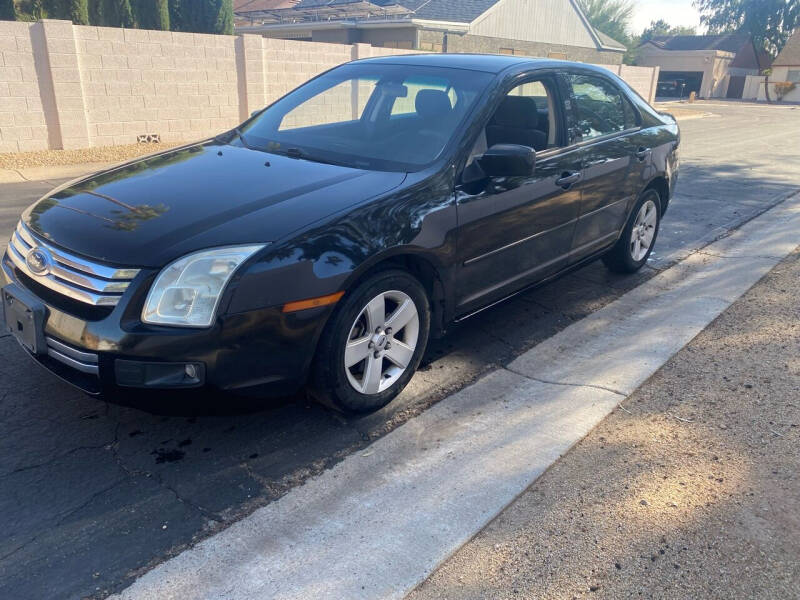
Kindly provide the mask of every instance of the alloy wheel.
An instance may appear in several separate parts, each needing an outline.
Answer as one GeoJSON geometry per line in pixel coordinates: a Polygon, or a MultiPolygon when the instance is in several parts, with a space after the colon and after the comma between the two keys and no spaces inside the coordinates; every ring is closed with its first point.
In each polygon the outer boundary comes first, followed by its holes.
{"type": "Polygon", "coordinates": [[[642,260],[650,249],[655,236],[657,221],[657,208],[653,200],[647,200],[640,208],[633,225],[629,247],[632,259],[637,262],[642,260]]]}
{"type": "Polygon", "coordinates": [[[417,308],[410,296],[401,291],[391,290],[379,294],[369,301],[356,318],[350,330],[344,354],[344,365],[349,383],[357,391],[363,394],[377,394],[386,390],[405,372],[412,360],[417,344],[419,333],[419,316],[417,308]]]}

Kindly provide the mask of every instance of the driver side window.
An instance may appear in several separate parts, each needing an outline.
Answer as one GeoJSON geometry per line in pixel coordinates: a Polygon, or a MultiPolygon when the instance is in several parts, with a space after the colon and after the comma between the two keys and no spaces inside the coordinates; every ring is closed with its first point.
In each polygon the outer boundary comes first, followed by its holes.
{"type": "Polygon", "coordinates": [[[575,100],[578,122],[578,126],[584,140],[590,139],[626,130],[626,118],[624,101],[621,91],[605,79],[589,75],[577,74],[568,75],[572,87],[575,100]]]}
{"type": "Polygon", "coordinates": [[[557,146],[558,139],[554,97],[549,79],[525,82],[513,88],[501,102],[488,124],[485,131],[487,145],[490,147],[497,144],[514,144],[528,146],[540,151],[557,146]]]}

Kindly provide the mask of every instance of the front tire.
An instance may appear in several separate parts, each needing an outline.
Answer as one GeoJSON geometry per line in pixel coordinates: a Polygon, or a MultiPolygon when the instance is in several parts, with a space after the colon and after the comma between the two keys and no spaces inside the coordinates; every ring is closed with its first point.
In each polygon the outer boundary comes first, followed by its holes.
{"type": "Polygon", "coordinates": [[[659,193],[652,189],[648,189],[640,196],[618,241],[602,259],[608,269],[618,273],[633,273],[639,270],[646,262],[653,250],[659,229],[661,216],[660,208],[661,204],[659,193]]]}
{"type": "Polygon", "coordinates": [[[430,304],[424,288],[414,277],[401,270],[390,270],[376,273],[363,281],[345,296],[323,332],[312,368],[310,389],[313,396],[328,406],[347,413],[362,413],[374,411],[386,405],[404,389],[417,369],[427,344],[430,325],[430,304]]]}

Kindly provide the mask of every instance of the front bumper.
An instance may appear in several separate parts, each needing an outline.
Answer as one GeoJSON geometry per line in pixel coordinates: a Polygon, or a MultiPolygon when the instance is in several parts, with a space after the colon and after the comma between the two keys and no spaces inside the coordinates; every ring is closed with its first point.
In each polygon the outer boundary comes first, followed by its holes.
{"type": "Polygon", "coordinates": [[[113,400],[113,393],[130,391],[133,387],[175,389],[175,384],[137,386],[130,377],[122,383],[118,378],[122,372],[130,373],[131,364],[195,364],[202,374],[202,384],[182,386],[253,396],[280,396],[294,393],[304,384],[317,341],[329,312],[327,307],[285,314],[277,306],[231,315],[220,315],[214,325],[206,330],[144,325],[138,318],[150,274],[143,273],[135,280],[118,305],[101,313],[83,314],[38,288],[17,269],[6,254],[2,260],[1,286],[14,283],[32,294],[47,307],[44,328],[46,348],[36,355],[28,352],[35,360],[66,381],[93,395],[100,395],[113,400]]]}

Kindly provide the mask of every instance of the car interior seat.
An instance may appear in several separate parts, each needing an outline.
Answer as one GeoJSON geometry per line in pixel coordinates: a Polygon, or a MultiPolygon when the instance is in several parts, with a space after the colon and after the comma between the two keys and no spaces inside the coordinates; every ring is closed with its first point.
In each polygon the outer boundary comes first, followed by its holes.
{"type": "Polygon", "coordinates": [[[503,100],[486,128],[487,142],[489,146],[497,144],[515,144],[529,146],[538,151],[547,148],[547,134],[540,125],[541,116],[533,98],[521,96],[507,96],[503,100]]]}

